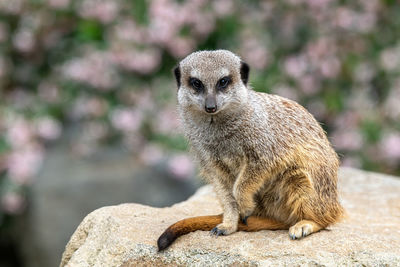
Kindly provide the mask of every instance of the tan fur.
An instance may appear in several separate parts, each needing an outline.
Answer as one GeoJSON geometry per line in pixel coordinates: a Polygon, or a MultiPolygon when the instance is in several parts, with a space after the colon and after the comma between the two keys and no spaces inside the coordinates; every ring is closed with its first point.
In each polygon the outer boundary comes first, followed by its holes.
{"type": "Polygon", "coordinates": [[[344,210],[338,201],[337,186],[338,157],[332,148],[324,132],[314,117],[301,106],[293,101],[279,96],[255,92],[245,82],[241,69],[244,63],[233,53],[224,50],[195,52],[181,61],[179,67],[178,109],[185,133],[190,142],[193,152],[199,163],[202,177],[213,186],[223,208],[223,220],[213,232],[226,235],[237,231],[239,218],[243,219],[251,215],[262,218],[268,218],[290,227],[289,234],[292,239],[301,238],[340,220],[344,210]],[[210,95],[216,98],[217,112],[210,114],[204,111],[204,99],[210,95]],[[204,90],[200,93],[195,91],[188,81],[194,75],[204,83],[204,90]],[[217,81],[228,74],[233,79],[228,87],[222,91],[216,88],[217,81]]]}

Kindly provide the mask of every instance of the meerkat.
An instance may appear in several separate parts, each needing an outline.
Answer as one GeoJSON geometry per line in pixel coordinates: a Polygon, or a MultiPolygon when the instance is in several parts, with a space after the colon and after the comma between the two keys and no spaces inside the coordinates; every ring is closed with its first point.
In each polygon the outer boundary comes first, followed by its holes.
{"type": "Polygon", "coordinates": [[[174,70],[178,89],[177,93],[178,111],[183,127],[184,133],[199,164],[200,174],[208,183],[212,184],[223,210],[223,214],[190,218],[182,220],[170,226],[158,239],[158,251],[165,249],[179,236],[198,230],[210,230],[213,235],[228,235],[238,231],[281,230],[288,229],[290,239],[300,239],[324,228],[340,220],[344,211],[338,200],[337,185],[337,176],[339,164],[338,157],[320,125],[308,111],[294,101],[275,95],[257,92],[248,85],[249,66],[233,53],[225,50],[194,52],[182,60],[174,70]]]}

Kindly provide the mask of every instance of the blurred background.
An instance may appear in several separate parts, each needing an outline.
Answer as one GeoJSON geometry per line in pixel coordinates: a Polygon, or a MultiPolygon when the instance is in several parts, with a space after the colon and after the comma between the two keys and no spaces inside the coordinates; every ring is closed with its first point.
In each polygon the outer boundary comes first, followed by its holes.
{"type": "Polygon", "coordinates": [[[0,266],[57,266],[66,243],[76,227],[86,214],[99,207],[127,202],[135,202],[162,207],[186,199],[201,184],[196,178],[195,165],[187,152],[187,144],[180,133],[175,106],[176,85],[170,70],[180,59],[195,50],[220,48],[232,50],[251,66],[250,82],[255,90],[281,95],[300,102],[321,122],[341,159],[342,165],[391,174],[400,175],[400,4],[397,0],[288,0],[282,1],[176,0],[0,0],[0,266]]]}

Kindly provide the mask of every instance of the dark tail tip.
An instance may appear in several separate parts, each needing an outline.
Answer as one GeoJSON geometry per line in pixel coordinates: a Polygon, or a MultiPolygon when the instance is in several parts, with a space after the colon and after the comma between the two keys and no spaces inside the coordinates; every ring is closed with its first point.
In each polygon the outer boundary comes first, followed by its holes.
{"type": "Polygon", "coordinates": [[[159,252],[165,249],[171,245],[176,239],[177,237],[175,233],[169,228],[158,238],[158,239],[157,243],[159,252]]]}

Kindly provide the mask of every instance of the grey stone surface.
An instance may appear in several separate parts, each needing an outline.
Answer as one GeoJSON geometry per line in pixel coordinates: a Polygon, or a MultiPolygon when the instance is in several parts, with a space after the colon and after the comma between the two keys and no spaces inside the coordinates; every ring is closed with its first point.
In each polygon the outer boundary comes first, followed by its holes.
{"type": "Polygon", "coordinates": [[[340,172],[339,183],[341,200],[348,213],[345,220],[327,229],[300,240],[290,240],[286,231],[263,231],[251,233],[240,232],[224,237],[211,237],[208,232],[198,231],[179,238],[170,248],[161,253],[157,253],[156,242],[159,235],[171,224],[182,218],[193,216],[220,213],[221,211],[214,194],[209,186],[202,187],[197,193],[188,200],[167,208],[157,208],[136,204],[125,204],[98,209],[86,217],[72,236],[64,252],[60,266],[175,266],[179,265],[202,266],[349,266],[400,266],[400,180],[394,177],[352,169],[342,168],[340,172]]]}

